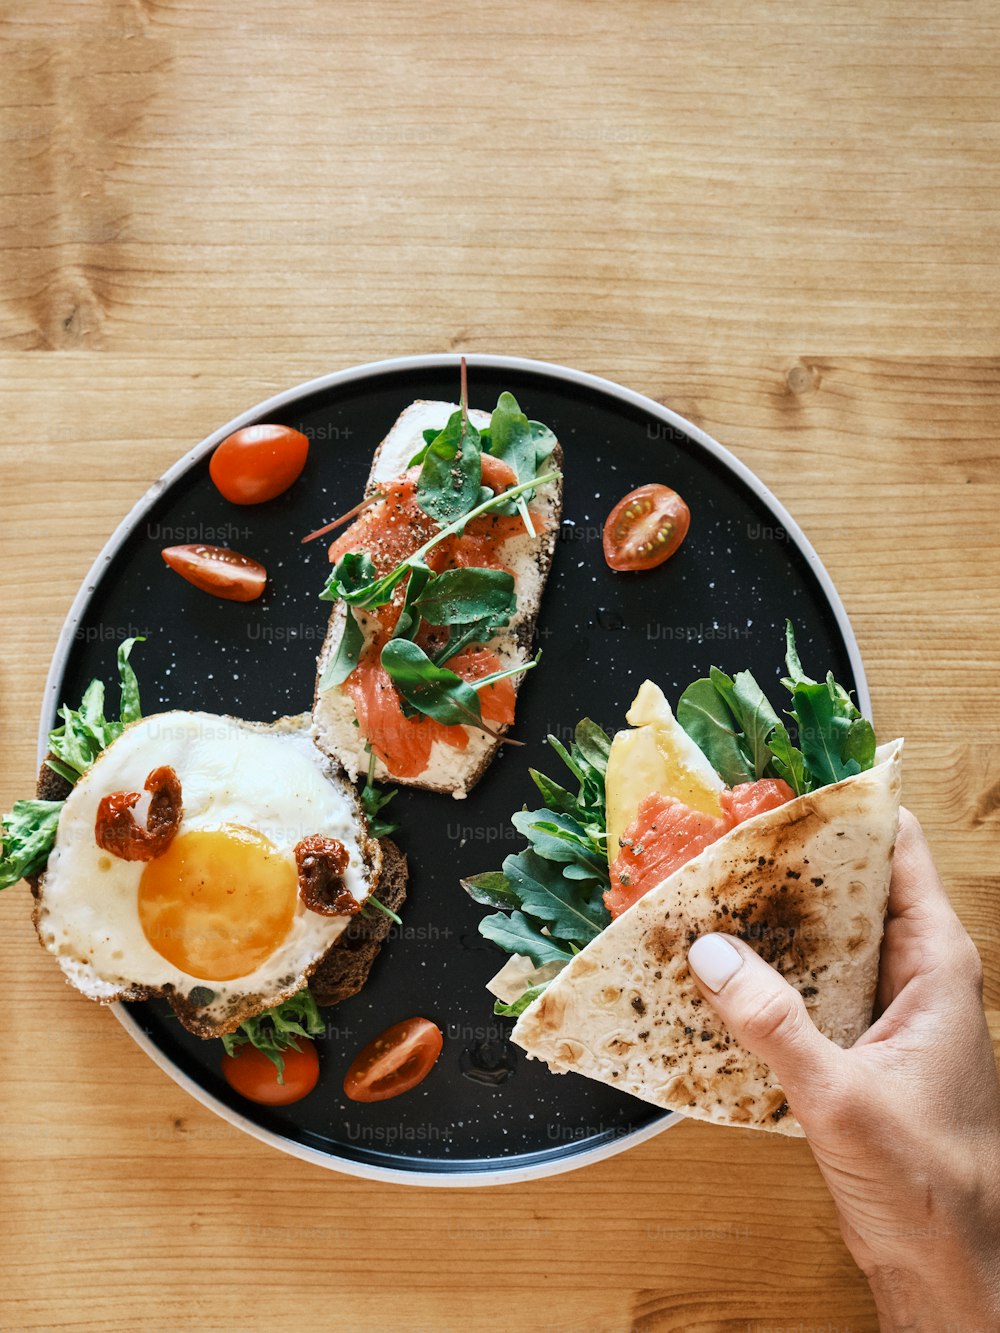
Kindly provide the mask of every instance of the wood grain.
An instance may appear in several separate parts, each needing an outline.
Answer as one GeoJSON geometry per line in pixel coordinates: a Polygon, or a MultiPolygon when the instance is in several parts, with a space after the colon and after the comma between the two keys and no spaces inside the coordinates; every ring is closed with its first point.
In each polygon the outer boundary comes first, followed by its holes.
{"type": "MultiPolygon", "coordinates": [[[[995,8],[979,0],[732,6],[711,3],[387,4],[198,0],[0,2],[0,186],[4,199],[0,317],[3,504],[0,806],[31,789],[42,679],[65,611],[108,532],[166,466],[221,422],[281,387],[370,358],[455,348],[542,357],[608,376],[660,399],[710,431],[756,471],[803,524],[840,589],[862,644],[880,733],[907,735],[906,799],[925,822],[957,907],[983,953],[990,1026],[1000,1050],[1000,756],[988,686],[1000,659],[1000,352],[996,256],[1000,237],[1000,37],[995,8]]],[[[686,1124],[615,1159],[550,1182],[448,1193],[374,1184],[307,1167],[242,1136],[189,1099],[144,1057],[111,1017],[64,987],[35,941],[22,888],[0,898],[0,990],[8,998],[8,1059],[0,1119],[1,1328],[343,1328],[625,1330],[874,1329],[869,1291],[840,1241],[831,1204],[805,1145],[686,1124]]]]}

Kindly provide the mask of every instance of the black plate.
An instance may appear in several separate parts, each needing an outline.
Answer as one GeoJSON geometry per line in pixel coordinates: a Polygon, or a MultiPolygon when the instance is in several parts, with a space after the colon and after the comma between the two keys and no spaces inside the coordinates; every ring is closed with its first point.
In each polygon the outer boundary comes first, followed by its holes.
{"type": "MultiPolygon", "coordinates": [[[[564,1170],[655,1132],[676,1117],[576,1075],[556,1076],[509,1044],[510,1021],[494,1017],[485,984],[505,958],[476,932],[482,912],[458,887],[459,876],[495,867],[516,846],[508,816],[534,797],[527,766],[558,771],[545,736],[566,737],[584,714],[614,731],[644,677],[656,679],[670,698],[715,663],[728,671],[749,667],[766,686],[776,687],[782,666],[784,618],[793,617],[803,660],[854,688],[867,711],[867,692],[853,635],[829,578],[795,524],[750,472],[696,428],[654,403],[604,381],[541,363],[499,358],[469,357],[471,405],[488,409],[507,388],[531,417],[550,425],[566,448],[564,523],[540,619],[541,665],[523,684],[515,732],[526,748],[506,748],[466,801],[403,789],[392,807],[412,869],[404,926],[394,932],[362,995],[330,1011],[319,1089],[308,1098],[282,1111],[257,1108],[232,1093],[218,1071],[221,1045],[188,1035],[159,1001],[122,1007],[125,1025],[169,1073],[213,1109],[277,1146],[344,1171],[442,1184],[485,1183],[564,1170]],[[664,481],[685,496],[694,517],[685,546],[668,564],[648,575],[614,575],[601,557],[601,525],[612,504],[637,484],[664,481]],[[419,1088],[400,1099],[368,1106],[347,1102],[340,1087],[344,1071],[358,1049],[389,1024],[417,1013],[437,1022],[447,1038],[439,1063],[419,1088]]],[[[324,542],[302,548],[299,537],[353,504],[362,492],[373,450],[403,408],[415,398],[458,398],[458,357],[441,356],[382,363],[331,376],[285,393],[221,428],[167,474],[126,519],[96,564],[67,620],[49,679],[43,740],[60,699],[76,702],[93,675],[112,680],[115,643],[136,632],[150,636],[134,653],[145,711],[190,707],[263,720],[308,709],[328,608],[316,598],[328,572],[324,542]],[[305,432],[313,442],[305,474],[289,493],[263,506],[239,509],[222,499],[207,476],[210,451],[230,430],[257,420],[280,421],[305,432]],[[185,541],[214,541],[260,558],[271,580],[263,599],[246,606],[205,597],[164,567],[161,547],[185,541]]]]}

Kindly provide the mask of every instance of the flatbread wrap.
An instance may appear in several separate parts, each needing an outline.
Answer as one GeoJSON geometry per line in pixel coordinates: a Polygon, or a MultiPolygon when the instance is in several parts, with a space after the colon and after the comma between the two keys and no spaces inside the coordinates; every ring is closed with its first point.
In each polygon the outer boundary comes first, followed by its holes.
{"type": "Polygon", "coordinates": [[[741,938],[798,989],[817,1028],[843,1047],[851,1046],[871,1023],[900,802],[902,740],[876,747],[872,726],[831,676],[814,682],[801,669],[789,625],[786,686],[792,695],[789,731],[748,671],[731,678],[716,669],[682,694],[675,717],[660,689],[647,680],[626,716],[632,728],[609,737],[587,720],[579,725],[571,749],[552,743],[580,783],[577,794],[532,771],[547,808],[517,813],[512,819],[531,847],[505,859],[503,869],[462,881],[470,895],[501,910],[479,923],[482,934],[515,955],[490,983],[498,1013],[517,1018],[510,1039],[556,1072],[577,1072],[662,1107],[712,1122],[801,1136],[802,1132],[771,1069],[737,1042],[696,986],[687,966],[687,951],[699,935],[719,931],[741,938]]]}
{"type": "Polygon", "coordinates": [[[879,747],[874,768],[800,797],[737,826],[646,894],[570,961],[518,1018],[511,1039],[556,1072],[576,1071],[663,1107],[700,1119],[796,1135],[802,1133],[770,1068],[737,1043],[693,983],[686,961],[687,950],[700,934],[721,930],[744,940],[801,992],[815,1025],[840,1046],[850,1047],[871,1023],[899,807],[901,741],[879,747]]]}

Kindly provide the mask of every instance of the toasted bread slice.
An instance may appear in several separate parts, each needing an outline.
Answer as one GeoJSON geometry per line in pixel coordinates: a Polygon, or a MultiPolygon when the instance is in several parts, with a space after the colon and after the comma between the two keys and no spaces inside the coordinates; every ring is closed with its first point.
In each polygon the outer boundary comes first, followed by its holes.
{"type": "MultiPolygon", "coordinates": [[[[503,563],[516,575],[517,610],[509,625],[487,645],[499,657],[502,669],[530,662],[541,600],[556,546],[561,515],[563,490],[561,479],[541,486],[532,502],[532,511],[542,516],[545,528],[533,538],[525,532],[509,539],[499,547],[503,563]]],[[[314,737],[321,750],[338,760],[355,780],[368,771],[369,758],[350,697],[338,686],[319,693],[318,684],[328,662],[335,656],[343,634],[347,609],[341,601],[334,606],[326,638],[319,657],[314,714],[314,737]]],[[[475,728],[467,728],[468,744],[464,752],[435,740],[426,770],[416,778],[397,778],[377,759],[374,771],[376,779],[396,785],[413,786],[464,798],[486,771],[501,743],[475,728]]],[[[374,455],[365,495],[373,494],[380,485],[400,475],[423,444],[424,429],[442,429],[458,404],[419,400],[404,409],[374,455]]],[[[468,417],[478,428],[489,424],[490,413],[471,409],[468,417]]],[[[562,448],[557,444],[551,457],[552,468],[562,470],[562,448]]],[[[519,675],[511,679],[516,694],[525,676],[519,675]]]]}
{"type": "MultiPolygon", "coordinates": [[[[310,978],[310,988],[318,1004],[325,1006],[338,1004],[358,993],[365,984],[372,966],[392,928],[392,919],[375,908],[351,918],[346,929],[320,962],[310,978]]],[[[377,897],[384,906],[397,914],[406,897],[408,878],[407,858],[390,838],[379,839],[382,852],[382,864],[377,897]]]]}
{"type": "MultiPolygon", "coordinates": [[[[324,1003],[335,1003],[360,990],[386,935],[380,924],[390,920],[371,906],[355,917],[331,918],[331,938],[328,946],[308,963],[300,977],[289,977],[288,984],[269,994],[246,993],[224,1004],[197,1004],[199,986],[195,985],[187,995],[171,984],[156,986],[133,984],[92,983],[83,992],[102,1003],[143,1000],[159,997],[166,999],[186,1029],[204,1038],[218,1037],[235,1030],[240,1023],[291,997],[317,973],[323,972],[324,1003]],[[359,937],[368,944],[360,948],[356,942],[359,937]],[[339,993],[333,994],[335,978],[339,993]]],[[[386,892],[395,911],[406,897],[407,861],[391,839],[372,839],[355,789],[347,780],[341,768],[327,756],[319,755],[326,779],[341,789],[354,809],[368,892],[381,898],[386,892]]],[[[262,732],[302,736],[304,744],[312,726],[309,713],[267,724],[239,722],[241,726],[262,732]]],[[[36,794],[40,800],[65,800],[74,788],[44,763],[39,772],[36,794]]],[[[33,920],[44,948],[48,946],[43,938],[45,909],[45,870],[28,879],[34,898],[33,920]]],[[[67,959],[58,958],[68,980],[82,990],[67,959]]]]}

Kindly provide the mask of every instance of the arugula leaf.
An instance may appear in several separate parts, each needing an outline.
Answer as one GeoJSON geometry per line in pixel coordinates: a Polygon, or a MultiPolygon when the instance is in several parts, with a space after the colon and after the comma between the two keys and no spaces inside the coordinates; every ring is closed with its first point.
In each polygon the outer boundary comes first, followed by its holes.
{"type": "Polygon", "coordinates": [[[481,920],[479,926],[480,934],[496,943],[507,952],[527,956],[537,967],[553,961],[569,962],[574,953],[569,947],[542,933],[539,924],[530,920],[523,912],[514,909],[509,916],[500,911],[481,920]]]}
{"type": "MultiPolygon", "coordinates": [[[[531,424],[511,393],[503,392],[491,416],[489,431],[489,452],[507,464],[513,471],[519,483],[529,482],[534,478],[539,466],[538,445],[531,424]]],[[[526,504],[533,498],[534,491],[527,491],[506,509],[509,513],[516,506],[530,535],[535,535],[526,504]]]]}
{"type": "Polygon", "coordinates": [[[852,720],[841,754],[842,761],[858,763],[860,771],[866,771],[873,766],[875,757],[876,739],[872,725],[867,719],[860,716],[852,720]]]}
{"type": "Polygon", "coordinates": [[[793,714],[797,723],[798,737],[805,761],[817,786],[824,786],[860,772],[860,765],[856,759],[850,758],[845,762],[842,758],[846,748],[853,721],[837,711],[826,681],[809,685],[798,685],[793,692],[793,714]]]}
{"type": "Polygon", "coordinates": [[[487,730],[482,721],[479,698],[472,686],[455,672],[436,665],[415,642],[396,637],[385,644],[381,653],[381,662],[402,698],[416,710],[445,725],[465,724],[487,730]]]}
{"type": "Polygon", "coordinates": [[[575,729],[575,743],[582,757],[598,772],[603,776],[606,772],[612,744],[612,740],[598,725],[588,718],[584,718],[575,729]]]}
{"type": "MultiPolygon", "coordinates": [[[[372,837],[377,838],[390,836],[398,830],[398,824],[380,818],[380,812],[397,794],[396,788],[382,793],[374,783],[374,776],[376,757],[370,745],[366,746],[369,758],[366,782],[360,793],[360,801],[369,826],[369,832],[372,837]]],[[[376,901],[370,894],[368,901],[376,901]]],[[[382,907],[383,912],[389,910],[382,907]]]]}
{"type": "Polygon", "coordinates": [[[567,880],[544,856],[529,850],[504,858],[503,871],[511,890],[520,900],[521,910],[547,925],[550,937],[561,942],[585,944],[597,937],[610,921],[610,915],[598,896],[585,894],[579,884],[567,880]]]}
{"type": "Polygon", "coordinates": [[[531,843],[533,851],[539,856],[551,861],[583,867],[586,877],[604,877],[607,870],[606,844],[592,833],[588,827],[570,814],[543,810],[517,812],[512,817],[513,826],[531,843]]]}
{"type": "Polygon", "coordinates": [[[542,466],[550,456],[557,443],[557,438],[550,428],[542,423],[530,420],[529,427],[535,447],[536,470],[542,466]]]}
{"type": "MultiPolygon", "coordinates": [[[[552,735],[547,740],[579,783],[577,794],[534,769],[529,773],[545,801],[545,808],[533,811],[524,810],[512,816],[515,827],[529,840],[529,848],[505,858],[502,871],[489,872],[461,881],[473,900],[502,910],[480,922],[480,932],[506,951],[528,957],[536,967],[554,961],[565,963],[611,921],[602,897],[610,884],[606,855],[606,810],[605,773],[612,740],[594,723],[587,718],[578,725],[568,748],[552,735]]],[[[510,1006],[497,1002],[495,1013],[516,1017],[546,984],[532,987],[510,1006]]]]}
{"type": "Polygon", "coordinates": [[[128,724],[141,720],[142,716],[138,680],[129,660],[134,643],[146,641],[144,636],[138,636],[124,641],[118,648],[117,661],[120,683],[120,703],[119,716],[122,729],[128,724]]]}
{"type": "Polygon", "coordinates": [[[399,827],[397,823],[380,818],[379,813],[397,794],[396,789],[381,792],[370,780],[363,788],[360,795],[361,804],[367,819],[371,837],[376,838],[388,837],[397,832],[399,827]]]}
{"type": "Polygon", "coordinates": [[[421,432],[424,443],[414,456],[410,459],[407,465],[408,468],[422,464],[427,452],[427,448],[442,432],[437,428],[426,428],[421,432]]]}
{"type": "Polygon", "coordinates": [[[322,692],[342,683],[356,667],[365,642],[364,634],[349,604],[345,609],[346,613],[343,633],[335,654],[327,664],[319,681],[318,690],[322,692]]]}
{"type": "Polygon", "coordinates": [[[319,594],[320,599],[330,601],[343,600],[349,605],[356,605],[363,609],[374,609],[389,602],[395,588],[408,571],[408,566],[400,565],[387,576],[379,578],[373,562],[367,552],[346,552],[337,563],[323,591],[319,594]]]}
{"type": "Polygon", "coordinates": [[[788,677],[781,680],[787,689],[791,690],[798,684],[811,685],[817,683],[805,674],[800,662],[795,641],[794,628],[791,619],[786,619],[786,668],[788,672],[788,677]]]}
{"type": "Polygon", "coordinates": [[[512,890],[504,871],[489,871],[463,879],[459,882],[472,899],[482,905],[509,910],[519,906],[519,898],[512,890]]]}
{"type": "Polygon", "coordinates": [[[780,720],[750,671],[740,672],[732,679],[714,666],[710,672],[710,679],[725,700],[743,733],[740,747],[749,760],[755,779],[763,777],[772,757],[768,742],[780,720]]]}
{"type": "Polygon", "coordinates": [[[519,482],[529,479],[535,475],[537,460],[537,449],[530,423],[512,394],[504,391],[499,397],[497,405],[492,414],[489,427],[490,437],[489,452],[506,463],[514,472],[519,482]]]}
{"type": "Polygon", "coordinates": [[[0,889],[11,886],[23,878],[36,874],[43,869],[54,844],[59,819],[64,803],[60,801],[20,800],[15,802],[11,812],[2,816],[2,846],[0,850],[0,889]]]}
{"type": "Polygon", "coordinates": [[[754,780],[754,766],[745,748],[732,711],[726,699],[711,678],[702,678],[692,683],[682,694],[676,708],[677,721],[707,757],[725,783],[731,787],[754,780]]]}
{"type": "Polygon", "coordinates": [[[611,738],[595,723],[585,718],[575,728],[573,741],[569,751],[553,736],[548,736],[548,742],[579,781],[576,817],[583,823],[595,824],[601,831],[602,835],[606,834],[606,802],[605,779],[607,759],[611,746],[611,738]]]}
{"type": "Polygon", "coordinates": [[[477,503],[481,485],[481,448],[479,432],[468,418],[465,404],[450,417],[445,427],[425,448],[416,491],[417,502],[421,509],[442,524],[447,524],[467,514],[477,503]]]}
{"type": "Polygon", "coordinates": [[[138,683],[128,660],[135,643],[145,641],[139,636],[124,641],[118,648],[117,661],[120,683],[120,706],[118,720],[107,720],[104,715],[105,689],[100,679],[91,681],[84,693],[79,709],[73,710],[64,704],[58,712],[64,723],[49,733],[48,746],[53,758],[46,761],[50,768],[71,783],[75,783],[106,747],[121,734],[126,725],[141,718],[138,683]]]}
{"type": "Polygon", "coordinates": [[[804,756],[800,750],[793,746],[787,729],[780,721],[775,728],[769,743],[772,756],[773,775],[786,781],[797,797],[810,790],[810,778],[805,769],[804,756]]]}
{"type": "MultiPolygon", "coordinates": [[[[102,751],[121,734],[125,726],[141,718],[138,681],[128,660],[135,643],[145,641],[140,635],[123,641],[117,650],[117,666],[120,684],[119,718],[108,720],[104,715],[105,690],[102,682],[95,679],[87,686],[77,711],[64,704],[58,712],[63,724],[49,732],[47,766],[73,786],[102,751]]],[[[43,870],[55,842],[63,801],[20,800],[0,822],[0,890],[43,870]]]]}
{"type": "Polygon", "coordinates": [[[874,761],[876,742],[872,724],[864,718],[846,690],[828,672],[825,681],[817,682],[805,675],[798,657],[792,623],[786,623],[786,667],[790,675],[782,681],[792,694],[791,715],[797,723],[799,744],[815,787],[827,785],[871,768],[874,761]]]}
{"type": "Polygon", "coordinates": [[[419,628],[421,617],[417,604],[420,597],[432,578],[431,569],[422,561],[412,563],[402,607],[391,637],[414,638],[419,628]]]}
{"type": "Polygon", "coordinates": [[[459,625],[487,621],[497,628],[507,624],[516,609],[515,581],[507,570],[472,567],[464,567],[444,571],[431,580],[416,600],[415,605],[424,619],[434,626],[459,625]]]}
{"type": "Polygon", "coordinates": [[[544,992],[551,983],[552,978],[530,987],[519,997],[511,1003],[506,1003],[498,999],[494,1002],[494,1014],[498,1016],[518,1017],[536,998],[544,992]]]}
{"type": "Polygon", "coordinates": [[[566,789],[534,768],[528,768],[529,775],[534,782],[540,793],[547,809],[555,813],[570,814],[578,808],[578,798],[574,796],[566,789]]]}
{"type": "Polygon", "coordinates": [[[278,1082],[283,1084],[284,1051],[290,1048],[299,1050],[298,1039],[307,1039],[325,1034],[326,1026],[308,986],[293,996],[255,1017],[242,1022],[237,1030],[221,1038],[227,1055],[233,1055],[243,1045],[250,1043],[265,1054],[276,1067],[278,1082]]]}

